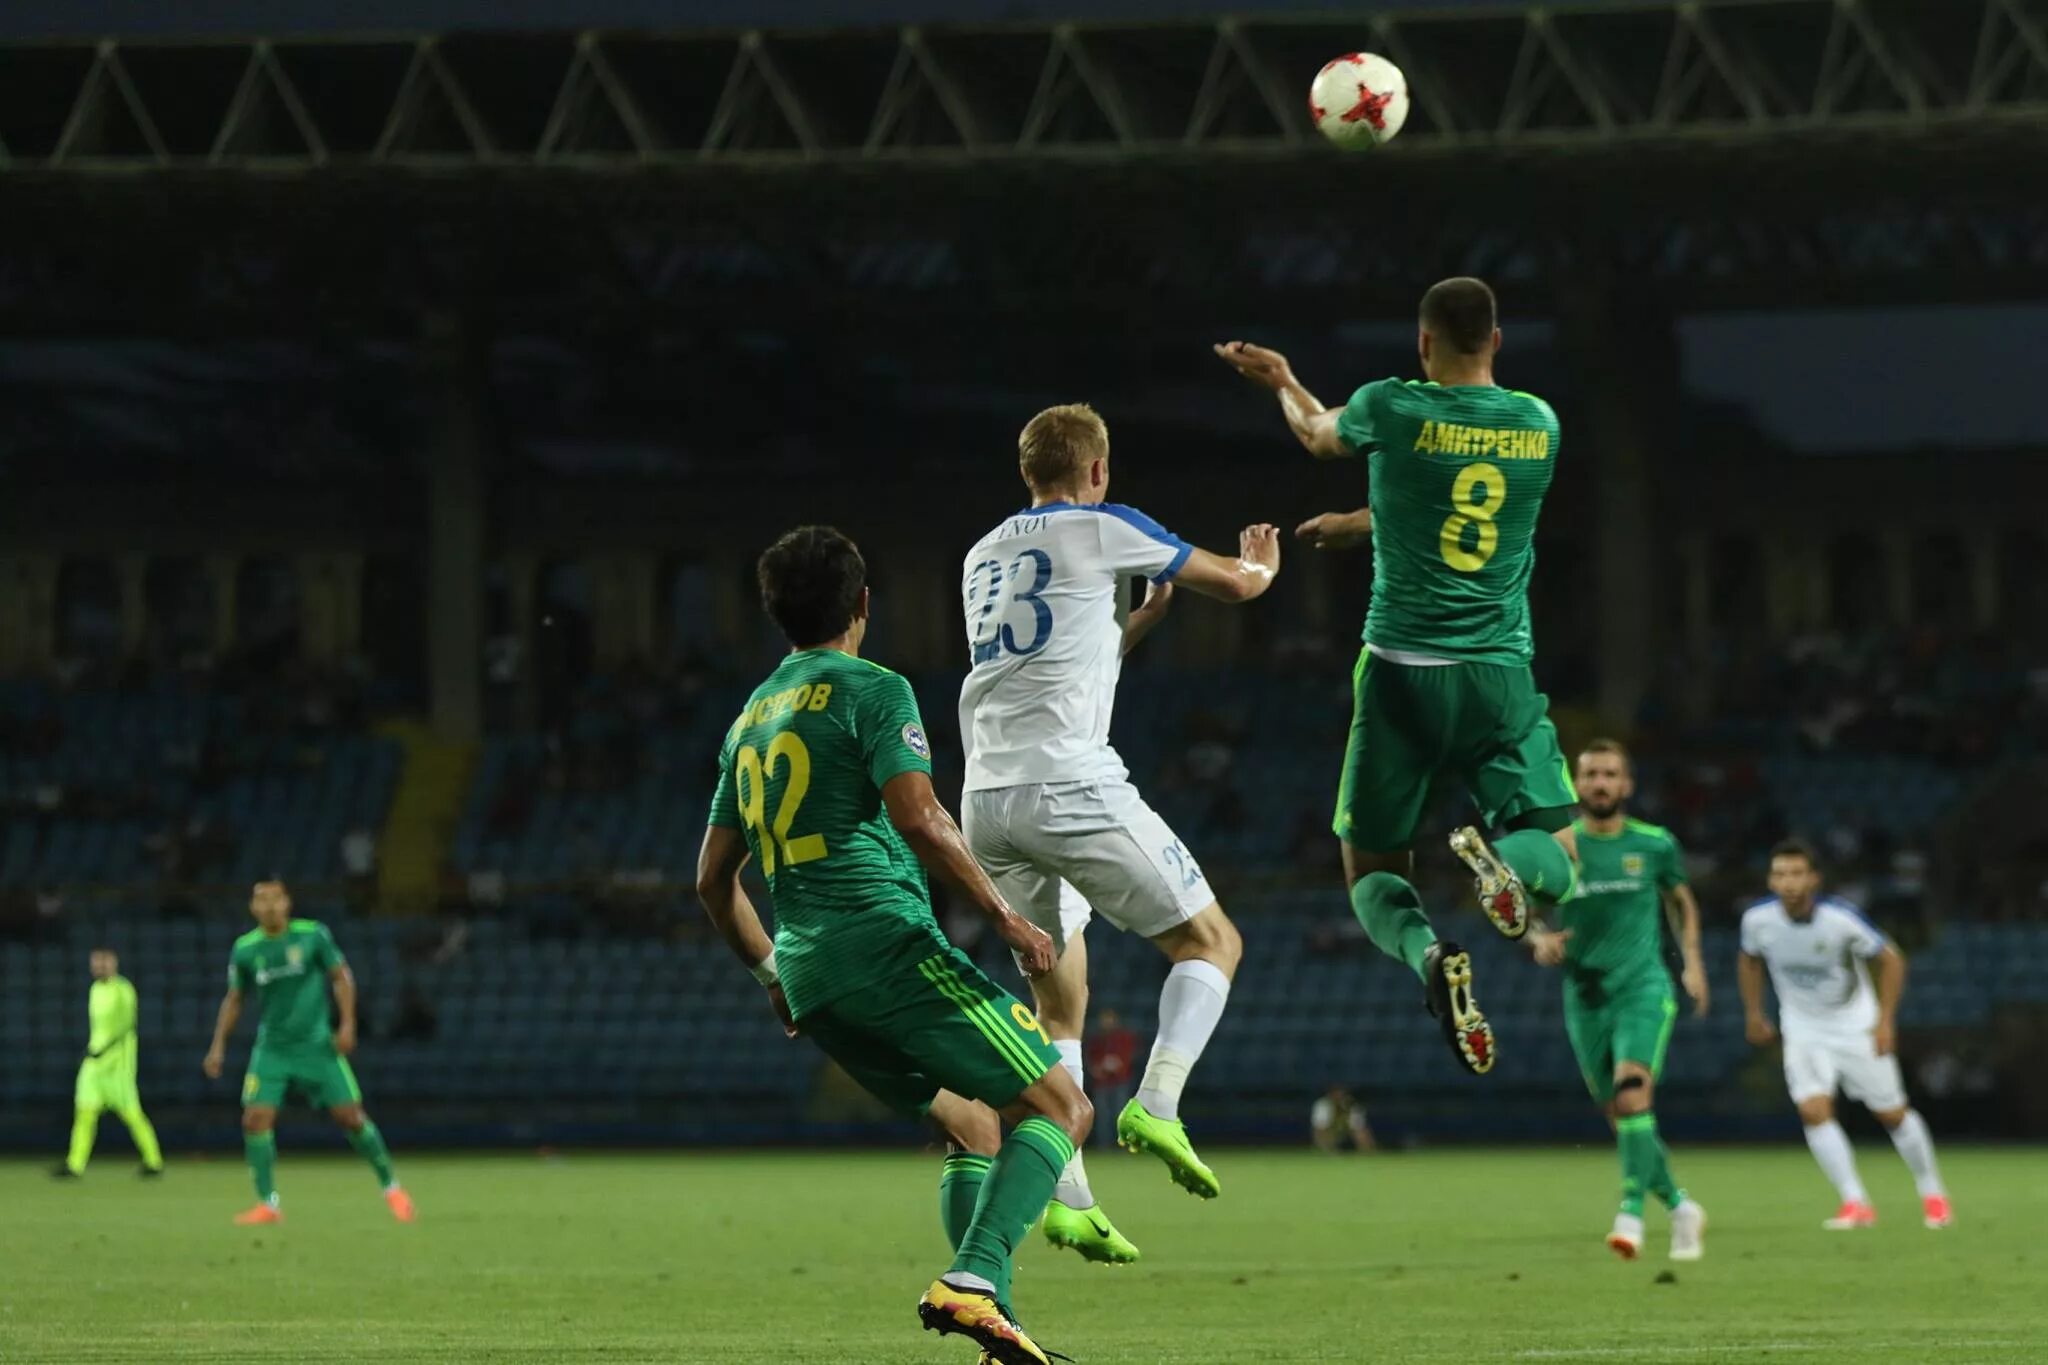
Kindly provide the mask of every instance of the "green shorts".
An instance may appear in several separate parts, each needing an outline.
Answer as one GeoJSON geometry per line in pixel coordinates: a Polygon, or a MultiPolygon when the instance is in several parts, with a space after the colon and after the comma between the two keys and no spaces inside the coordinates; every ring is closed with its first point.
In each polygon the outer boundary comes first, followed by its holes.
{"type": "Polygon", "coordinates": [[[1563,997],[1567,1035],[1588,1090],[1596,1101],[1605,1105],[1614,1095],[1614,1069],[1619,1062],[1632,1061],[1647,1066],[1654,1080],[1660,1078],[1677,1013],[1677,1004],[1668,979],[1647,979],[1595,1004],[1588,1004],[1582,992],[1568,984],[1563,997]]]}
{"type": "Polygon", "coordinates": [[[1029,1008],[993,982],[962,952],[951,946],[804,1014],[800,1029],[866,1090],[899,1112],[921,1117],[941,1088],[1001,1108],[1059,1064],[1059,1054],[1029,1008]]]}
{"type": "Polygon", "coordinates": [[[123,1112],[139,1107],[136,1065],[132,1058],[83,1061],[77,1075],[75,1087],[75,1108],[123,1112]]]}
{"type": "Polygon", "coordinates": [[[1333,822],[1333,831],[1352,847],[1367,853],[1393,853],[1411,848],[1435,778],[1446,773],[1463,783],[1488,827],[1539,811],[1555,811],[1560,829],[1578,800],[1546,704],[1527,667],[1469,663],[1429,666],[1396,665],[1362,648],[1354,674],[1354,707],[1333,822]]]}
{"type": "Polygon", "coordinates": [[[293,1046],[259,1043],[252,1053],[242,1088],[243,1107],[280,1108],[289,1096],[295,1094],[314,1107],[327,1108],[360,1103],[362,1094],[347,1059],[336,1053],[331,1043],[293,1046]]]}

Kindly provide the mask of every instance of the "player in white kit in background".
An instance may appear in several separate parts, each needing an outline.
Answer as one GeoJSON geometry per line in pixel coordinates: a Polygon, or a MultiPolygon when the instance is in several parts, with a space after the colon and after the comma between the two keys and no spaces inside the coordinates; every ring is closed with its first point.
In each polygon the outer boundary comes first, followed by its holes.
{"type": "MultiPolygon", "coordinates": [[[[1077,1082],[1084,1080],[1081,1040],[1088,998],[1083,929],[1092,913],[1155,942],[1172,962],[1160,999],[1158,1033],[1136,1095],[1115,1121],[1122,1146],[1159,1155],[1178,1184],[1205,1198],[1221,1192],[1215,1175],[1194,1153],[1178,1115],[1182,1088],[1222,1015],[1243,946],[1192,854],[1138,794],[1108,737],[1122,655],[1162,616],[1175,585],[1227,602],[1246,602],[1264,593],[1279,569],[1278,531],[1268,524],[1246,528],[1235,559],[1197,549],[1130,507],[1107,503],[1109,438],[1100,416],[1083,404],[1038,413],[1019,436],[1019,464],[1032,504],[986,534],[963,559],[962,595],[971,668],[961,690],[960,727],[966,754],[962,826],[970,847],[1012,907],[1050,934],[1061,957],[1052,972],[1031,982],[1039,1019],[1077,1082]],[[1117,600],[1125,578],[1147,578],[1146,601],[1120,625],[1117,600]]],[[[1139,1254],[1097,1207],[1078,1151],[1057,1187],[1044,1223],[1047,1239],[1097,1261],[1132,1261],[1139,1254]]]]}
{"type": "Polygon", "coordinates": [[[1948,1227],[1952,1217],[1927,1124],[1909,1105],[1895,1051],[1895,1017],[1907,970],[1903,954],[1847,901],[1820,895],[1821,878],[1813,851],[1803,843],[1789,840],[1773,849],[1769,878],[1772,896],[1747,908],[1741,921],[1738,972],[1749,1042],[1765,1047],[1783,1030],[1785,1075],[1813,1154],[1841,1198],[1837,1214],[1823,1225],[1833,1231],[1873,1226],[1877,1212],[1858,1175],[1851,1146],[1833,1111],[1835,1090],[1865,1105],[1886,1129],[1912,1173],[1928,1228],[1948,1227]],[[1779,1029],[1774,1029],[1763,1008],[1763,978],[1767,968],[1779,1005],[1779,1029]]]}

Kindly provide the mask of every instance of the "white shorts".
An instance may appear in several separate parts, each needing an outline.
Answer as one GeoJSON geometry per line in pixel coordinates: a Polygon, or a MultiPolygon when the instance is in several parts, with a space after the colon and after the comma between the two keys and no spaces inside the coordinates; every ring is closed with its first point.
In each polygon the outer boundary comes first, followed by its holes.
{"type": "Polygon", "coordinates": [[[1081,933],[1093,911],[1123,930],[1151,938],[1190,920],[1216,900],[1192,854],[1128,781],[1024,785],[968,792],[963,799],[963,831],[970,849],[1012,908],[1049,934],[1060,952],[1081,933]]]}
{"type": "Polygon", "coordinates": [[[1786,1038],[1784,1048],[1784,1069],[1791,1098],[1796,1103],[1815,1098],[1832,1097],[1838,1088],[1846,1097],[1879,1112],[1903,1108],[1908,1102],[1897,1056],[1878,1056],[1868,1032],[1832,1037],[1786,1038]]]}

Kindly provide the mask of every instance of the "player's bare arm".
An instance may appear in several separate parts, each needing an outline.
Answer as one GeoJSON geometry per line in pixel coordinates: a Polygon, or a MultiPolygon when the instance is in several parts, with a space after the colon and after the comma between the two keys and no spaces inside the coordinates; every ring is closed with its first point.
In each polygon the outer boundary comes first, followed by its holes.
{"type": "Polygon", "coordinates": [[[700,852],[696,881],[696,894],[719,935],[745,967],[764,985],[787,1035],[796,1037],[797,1031],[773,968],[773,945],[738,877],[752,855],[740,830],[724,826],[709,825],[700,852]]]}
{"type": "Polygon", "coordinates": [[[1285,421],[1302,445],[1318,459],[1342,458],[1353,453],[1344,443],[1336,428],[1341,411],[1329,409],[1299,382],[1284,354],[1240,340],[1215,345],[1214,352],[1243,377],[1277,395],[1285,421]]]}
{"type": "Polygon", "coordinates": [[[1335,512],[1319,514],[1301,523],[1295,530],[1297,538],[1307,541],[1313,549],[1336,550],[1353,548],[1365,542],[1372,533],[1372,513],[1369,506],[1349,512],[1335,512]]]}
{"type": "Polygon", "coordinates": [[[356,985],[350,968],[344,963],[336,966],[329,972],[329,980],[338,1015],[337,1024],[333,1034],[333,1044],[337,1055],[347,1056],[353,1053],[357,1039],[357,996],[356,985]]]}
{"type": "Polygon", "coordinates": [[[1907,971],[1906,959],[1894,944],[1887,943],[1874,960],[1874,983],[1880,1015],[1873,1031],[1874,1050],[1878,1056],[1888,1056],[1894,1052],[1896,1037],[1896,1011],[1902,995],[1907,971]]]}
{"type": "Polygon", "coordinates": [[[1709,987],[1701,946],[1701,924],[1698,903],[1689,886],[1681,884],[1668,891],[1665,900],[1666,913],[1679,943],[1682,957],[1681,986],[1692,1001],[1696,1017],[1705,1017],[1709,1011],[1709,987]]]}
{"type": "Polygon", "coordinates": [[[1746,1038],[1753,1046],[1766,1047],[1777,1039],[1777,1032],[1764,1010],[1763,999],[1765,968],[1761,957],[1741,952],[1738,956],[1737,982],[1744,1008],[1746,1038]]]}
{"type": "Polygon", "coordinates": [[[890,820],[925,868],[968,896],[988,919],[1002,941],[1014,951],[1025,974],[1035,976],[1051,971],[1056,959],[1050,936],[1011,910],[973,856],[953,819],[937,799],[927,774],[913,771],[896,775],[881,790],[890,820]]]}
{"type": "Polygon", "coordinates": [[[1127,656],[1137,644],[1161,622],[1170,606],[1173,594],[1172,582],[1148,581],[1145,597],[1141,605],[1131,611],[1126,621],[1122,638],[1120,653],[1127,656]]]}
{"type": "Polygon", "coordinates": [[[218,1079],[224,1067],[226,1041],[231,1034],[239,1019],[242,1007],[242,991],[232,986],[225,994],[219,1007],[213,1038],[202,1064],[203,1071],[210,1079],[218,1079]]]}
{"type": "Polygon", "coordinates": [[[1256,524],[1241,531],[1239,557],[1230,559],[1196,548],[1174,578],[1175,583],[1201,595],[1229,603],[1244,603],[1259,597],[1269,588],[1280,570],[1279,528],[1268,524],[1256,524]]]}

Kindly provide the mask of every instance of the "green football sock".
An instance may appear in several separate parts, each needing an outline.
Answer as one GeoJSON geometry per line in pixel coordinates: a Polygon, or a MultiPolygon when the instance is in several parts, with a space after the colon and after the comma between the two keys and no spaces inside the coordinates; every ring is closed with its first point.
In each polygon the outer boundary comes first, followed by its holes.
{"type": "Polygon", "coordinates": [[[1615,1127],[1622,1174],[1621,1212],[1641,1217],[1644,1206],[1644,1195],[1658,1162],[1658,1141],[1654,1116],[1647,1112],[1619,1118],[1615,1127]]]}
{"type": "Polygon", "coordinates": [[[387,1189],[397,1184],[389,1152],[375,1123],[366,1119],[361,1128],[349,1133],[348,1140],[351,1147],[371,1165],[381,1188],[387,1189]]]}
{"type": "Polygon", "coordinates": [[[162,1168],[163,1160],[156,1132],[139,1105],[133,1108],[117,1111],[128,1129],[136,1147],[143,1165],[153,1170],[162,1168]]]}
{"type": "MultiPolygon", "coordinates": [[[[976,1153],[956,1152],[948,1155],[942,1166],[940,1185],[940,1216],[949,1246],[957,1252],[971,1225],[993,1159],[976,1153]]],[[[1006,1264],[1004,1277],[995,1280],[999,1297],[1007,1300],[1012,1266],[1006,1264]]]]}
{"type": "Polygon", "coordinates": [[[75,1111],[74,1125],[66,1163],[67,1168],[74,1174],[82,1174],[90,1157],[95,1140],[100,1111],[96,1108],[80,1108],[75,1111]]]}
{"type": "Polygon", "coordinates": [[[1349,891],[1353,911],[1368,937],[1383,954],[1405,962],[1420,980],[1424,977],[1424,956],[1437,938],[1415,888],[1408,880],[1390,872],[1376,871],[1358,880],[1349,891]]]}
{"type": "Polygon", "coordinates": [[[1494,851],[1518,876],[1529,893],[1551,906],[1569,896],[1574,880],[1573,862],[1563,845],[1549,833],[1534,829],[1523,829],[1505,835],[1492,844],[1494,851]]]}
{"type": "MultiPolygon", "coordinates": [[[[1685,1200],[1685,1191],[1676,1185],[1670,1166],[1668,1150],[1659,1133],[1655,1145],[1655,1163],[1651,1173],[1647,1188],[1667,1209],[1674,1208],[1685,1200]]],[[[1643,1117],[1654,1117],[1647,1114],[1643,1117]]]]}
{"type": "Polygon", "coordinates": [[[274,1174],[277,1151],[274,1131],[267,1130],[259,1133],[245,1133],[245,1158],[250,1169],[259,1200],[266,1203],[275,1202],[277,1195],[274,1174]]]}
{"type": "Polygon", "coordinates": [[[1075,1153],[1071,1140],[1057,1125],[1039,1115],[1016,1125],[993,1160],[982,1185],[972,1221],[960,1241],[949,1274],[971,1274],[994,1284],[998,1296],[1007,1296],[1011,1261],[1028,1230],[1045,1209],[1063,1169],[1075,1153]]]}
{"type": "Polygon", "coordinates": [[[942,1166],[940,1186],[940,1211],[942,1223],[950,1247],[957,1250],[971,1224],[983,1185],[994,1158],[973,1153],[955,1152],[947,1156],[942,1166]]]}

